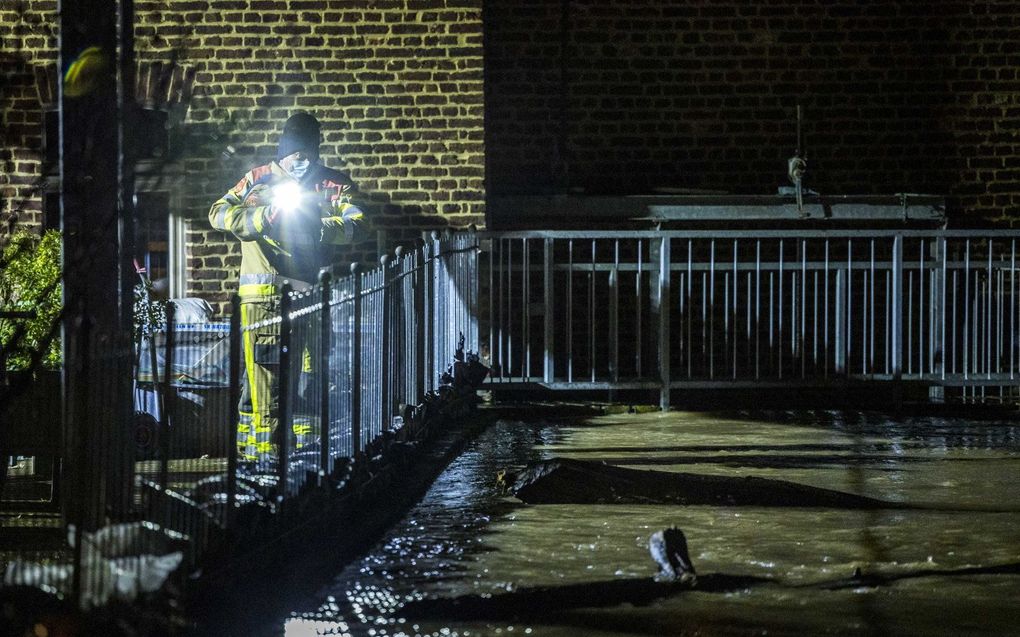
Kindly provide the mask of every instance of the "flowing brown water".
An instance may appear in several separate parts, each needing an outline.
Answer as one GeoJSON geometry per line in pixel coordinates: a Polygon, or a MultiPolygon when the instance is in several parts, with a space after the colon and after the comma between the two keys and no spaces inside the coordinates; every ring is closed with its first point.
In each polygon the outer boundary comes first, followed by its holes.
{"type": "Polygon", "coordinates": [[[1020,427],[1017,423],[924,417],[897,420],[878,414],[823,412],[741,413],[725,417],[676,412],[610,415],[566,423],[497,422],[443,473],[419,505],[362,559],[348,566],[319,595],[273,626],[273,631],[291,636],[320,635],[732,635],[737,634],[1020,635],[1020,575],[952,572],[1019,563],[1020,555],[1020,427]],[[496,492],[495,472],[549,456],[604,461],[630,468],[781,479],[924,507],[866,511],[826,509],[635,505],[526,505],[496,492]],[[642,606],[622,604],[601,608],[550,608],[525,622],[505,620],[460,621],[437,616],[408,622],[400,614],[407,601],[468,595],[498,595],[534,588],[649,578],[656,570],[646,548],[649,534],[672,524],[684,529],[699,577],[716,574],[761,576],[775,581],[728,592],[685,591],[642,606]],[[850,578],[857,567],[864,575],[887,576],[883,584],[827,590],[815,585],[850,578]]]}

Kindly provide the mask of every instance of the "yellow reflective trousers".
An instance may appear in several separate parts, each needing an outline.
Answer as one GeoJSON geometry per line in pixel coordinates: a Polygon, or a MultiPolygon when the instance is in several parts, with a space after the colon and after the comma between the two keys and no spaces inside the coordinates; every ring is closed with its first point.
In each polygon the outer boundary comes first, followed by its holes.
{"type": "MultiPolygon", "coordinates": [[[[245,370],[241,390],[237,439],[238,452],[242,459],[251,461],[276,459],[278,455],[278,428],[280,417],[280,321],[280,297],[242,297],[241,312],[242,344],[245,370]]],[[[298,388],[308,383],[301,383],[301,373],[310,374],[310,351],[314,348],[313,335],[297,328],[291,332],[289,397],[292,413],[300,408],[302,397],[298,388]]],[[[294,436],[290,440],[289,448],[294,451],[299,435],[303,440],[309,433],[308,418],[295,417],[292,426],[294,436]]]]}

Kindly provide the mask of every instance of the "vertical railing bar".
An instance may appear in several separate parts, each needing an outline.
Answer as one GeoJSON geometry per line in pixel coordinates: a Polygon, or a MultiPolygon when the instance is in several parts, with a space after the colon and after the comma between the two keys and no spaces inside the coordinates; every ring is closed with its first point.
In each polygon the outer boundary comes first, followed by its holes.
{"type": "Polygon", "coordinates": [[[987,277],[986,314],[986,358],[985,363],[986,377],[990,379],[992,375],[992,311],[993,279],[993,240],[990,238],[988,242],[987,251],[987,277]]]}
{"type": "Polygon", "coordinates": [[[635,329],[635,364],[636,378],[640,379],[643,375],[642,364],[642,351],[643,347],[642,330],[642,307],[643,303],[642,290],[643,250],[643,240],[637,239],[637,270],[635,280],[636,314],[635,329]]]}
{"type": "Polygon", "coordinates": [[[931,266],[928,271],[928,374],[932,376],[935,372],[935,340],[938,335],[938,324],[935,319],[935,316],[938,311],[938,299],[935,286],[938,284],[938,242],[934,240],[931,244],[931,266]]]}
{"type": "Polygon", "coordinates": [[[824,242],[824,260],[823,283],[823,304],[824,302],[823,314],[823,376],[828,379],[829,347],[829,281],[830,263],[829,259],[830,247],[830,243],[827,237],[824,242]]]}
{"type": "Polygon", "coordinates": [[[939,242],[941,267],[940,284],[941,290],[939,331],[940,339],[940,365],[941,379],[945,381],[947,365],[945,361],[946,353],[946,311],[948,252],[948,244],[945,237],[941,237],[939,242]]]}
{"type": "Polygon", "coordinates": [[[738,294],[738,240],[735,239],[733,243],[733,286],[732,309],[732,376],[733,380],[737,378],[737,365],[738,337],[737,333],[738,327],[737,316],[738,294]]]}
{"type": "Polygon", "coordinates": [[[733,316],[733,333],[731,341],[732,345],[733,370],[732,379],[736,378],[736,315],[736,300],[738,292],[739,282],[736,260],[737,241],[734,237],[733,244],[733,306],[732,310],[733,316]]]}
{"type": "Polygon", "coordinates": [[[913,344],[912,333],[913,324],[912,320],[913,316],[913,277],[914,273],[911,269],[908,273],[907,306],[907,334],[906,338],[907,354],[907,375],[912,374],[912,356],[913,344]]]}
{"type": "MultiPolygon", "coordinates": [[[[426,298],[429,285],[428,267],[427,263],[428,249],[423,241],[421,246],[415,253],[414,301],[415,339],[415,354],[416,360],[415,375],[415,404],[420,403],[425,396],[426,388],[426,375],[427,317],[426,298]]],[[[352,394],[357,393],[352,384],[352,394]]],[[[352,275],[351,280],[356,279],[352,275]]],[[[502,306],[502,294],[500,302],[502,306]]]]}
{"type": "Polygon", "coordinates": [[[532,356],[531,347],[530,322],[530,289],[531,277],[530,250],[527,238],[522,238],[522,308],[523,338],[522,351],[524,358],[522,364],[522,373],[526,381],[531,382],[531,360],[532,356]]]}
{"type": "Polygon", "coordinates": [[[390,372],[392,368],[391,357],[393,350],[390,340],[390,332],[392,328],[391,312],[393,305],[393,294],[390,288],[393,281],[393,276],[390,257],[387,253],[380,256],[380,285],[382,320],[382,351],[379,360],[379,374],[381,378],[381,431],[386,432],[390,431],[392,416],[392,399],[390,383],[390,372]]]}
{"type": "Polygon", "coordinates": [[[964,297],[963,301],[964,313],[964,320],[962,329],[963,335],[963,350],[962,354],[963,360],[962,364],[964,379],[969,378],[970,330],[970,239],[965,239],[964,277],[964,297]]]}
{"type": "Polygon", "coordinates": [[[610,378],[612,383],[618,383],[620,379],[619,368],[619,275],[619,240],[614,240],[614,246],[613,267],[609,274],[609,316],[608,337],[610,378]]]}
{"type": "MultiPolygon", "coordinates": [[[[240,385],[243,368],[241,362],[241,343],[242,335],[241,328],[241,306],[239,294],[232,294],[231,299],[229,358],[229,389],[228,406],[231,414],[237,414],[240,397],[240,385]]],[[[227,457],[227,480],[225,524],[228,531],[232,529],[236,518],[237,474],[238,451],[237,453],[238,428],[237,417],[232,417],[228,423],[228,431],[226,451],[227,457]]]]}
{"type": "Polygon", "coordinates": [[[513,381],[514,377],[513,368],[513,341],[514,337],[513,314],[513,290],[512,261],[513,244],[511,240],[507,240],[507,343],[506,360],[508,380],[513,381]]]}
{"type": "Polygon", "coordinates": [[[870,284],[869,291],[870,295],[869,312],[869,359],[868,364],[869,372],[874,373],[875,368],[874,361],[875,339],[875,283],[876,279],[875,272],[875,242],[873,238],[870,243],[870,284]]]}
{"type": "Polygon", "coordinates": [[[812,335],[812,363],[815,373],[817,373],[818,365],[818,352],[819,334],[818,330],[819,304],[818,288],[819,280],[819,273],[816,268],[813,272],[813,287],[812,302],[813,312],[812,335]]]}
{"type": "Polygon", "coordinates": [[[722,357],[722,365],[724,369],[726,364],[728,364],[729,358],[730,335],[729,331],[730,327],[729,302],[730,292],[730,273],[727,269],[723,274],[724,285],[723,294],[724,299],[722,304],[723,324],[724,329],[723,334],[724,339],[722,357]]]}
{"type": "Polygon", "coordinates": [[[937,295],[937,269],[939,257],[937,241],[933,241],[931,249],[932,257],[932,265],[929,271],[928,287],[929,291],[928,300],[928,348],[927,352],[928,368],[927,374],[932,375],[935,373],[935,364],[937,295]]]}
{"type": "Polygon", "coordinates": [[[291,310],[293,301],[291,284],[286,282],[282,286],[280,304],[279,375],[279,393],[278,400],[279,418],[276,432],[278,452],[278,477],[277,496],[281,502],[288,496],[288,478],[289,444],[293,418],[291,364],[292,323],[291,310]]]}
{"type": "Polygon", "coordinates": [[[373,384],[378,384],[376,401],[372,406],[376,412],[372,422],[372,432],[373,438],[389,430],[390,395],[389,390],[389,355],[391,351],[388,344],[389,321],[387,317],[387,311],[389,292],[388,288],[390,259],[386,254],[386,264],[380,263],[375,276],[377,293],[373,297],[372,330],[381,330],[378,340],[374,339],[375,349],[370,358],[373,362],[373,384]]]}
{"type": "Polygon", "coordinates": [[[847,239],[847,277],[846,286],[847,296],[845,309],[846,313],[845,338],[846,352],[844,361],[848,373],[850,372],[852,352],[852,344],[853,340],[852,335],[852,309],[853,305],[852,301],[853,291],[852,281],[853,268],[852,239],[847,239]]]}
{"type": "Polygon", "coordinates": [[[768,334],[769,356],[769,364],[772,368],[776,359],[775,348],[774,341],[775,343],[774,314],[775,303],[774,296],[774,287],[775,273],[771,269],[769,273],[768,319],[768,334]]]}
{"type": "MultiPolygon", "coordinates": [[[[402,285],[400,302],[402,309],[402,335],[398,351],[404,362],[403,398],[401,404],[409,407],[419,403],[416,393],[416,378],[418,365],[415,339],[418,316],[416,307],[418,282],[416,275],[416,260],[422,250],[415,249],[401,258],[402,285]]],[[[498,319],[495,313],[496,294],[495,287],[496,283],[495,274],[496,265],[494,252],[496,241],[491,241],[489,247],[488,290],[490,299],[488,319],[490,336],[488,341],[486,354],[493,371],[490,377],[494,381],[496,376],[495,366],[498,361],[496,340],[498,332],[496,326],[498,319]]]]}
{"type": "Polygon", "coordinates": [[[783,365],[784,361],[783,352],[783,314],[784,298],[783,294],[784,288],[784,240],[780,239],[779,244],[778,273],[778,305],[777,309],[778,331],[777,335],[778,349],[778,363],[777,368],[778,378],[783,379],[783,365]]]}
{"type": "Polygon", "coordinates": [[[591,259],[588,290],[589,330],[589,336],[588,340],[589,348],[589,365],[591,382],[595,383],[596,377],[595,342],[596,340],[595,319],[596,264],[596,240],[592,238],[591,245],[591,259]]]}
{"type": "Polygon", "coordinates": [[[953,279],[952,290],[952,310],[951,314],[952,320],[952,336],[951,340],[952,358],[952,368],[951,373],[955,375],[957,372],[957,323],[958,309],[957,304],[959,270],[955,267],[952,272],[953,279]]]}
{"type": "Polygon", "coordinates": [[[702,339],[702,374],[706,368],[705,363],[706,356],[711,360],[711,353],[708,349],[708,272],[702,272],[702,339]]]}
{"type": "Polygon", "coordinates": [[[845,349],[843,333],[845,327],[843,319],[843,313],[845,300],[843,295],[842,286],[842,269],[838,267],[835,273],[834,289],[835,301],[834,330],[834,370],[837,375],[842,375],[845,371],[845,349]]]}
{"type": "MultiPolygon", "coordinates": [[[[981,372],[985,355],[983,346],[984,330],[984,321],[982,315],[984,307],[982,296],[983,292],[983,285],[981,279],[982,270],[976,267],[973,272],[974,278],[974,293],[972,301],[973,315],[971,332],[973,336],[971,362],[971,371],[974,376],[981,372]]],[[[975,397],[976,397],[978,389],[973,387],[975,397]]],[[[976,259],[975,257],[975,266],[977,266],[976,259]]]]}
{"type": "Polygon", "coordinates": [[[971,339],[970,372],[973,374],[977,374],[979,370],[981,355],[981,349],[979,343],[982,324],[979,317],[980,301],[980,289],[979,272],[976,268],[973,273],[974,277],[974,292],[971,307],[973,312],[970,324],[971,326],[970,333],[971,339]]]}
{"type": "Polygon", "coordinates": [[[567,310],[566,338],[567,344],[567,378],[568,382],[573,382],[573,318],[572,314],[573,308],[573,238],[568,241],[568,265],[567,292],[566,296],[567,310]]]}
{"type": "MultiPolygon", "coordinates": [[[[159,431],[160,466],[159,484],[165,493],[169,487],[169,472],[168,468],[170,452],[170,438],[171,432],[170,407],[173,402],[171,380],[173,376],[173,363],[176,331],[175,324],[175,303],[167,303],[165,307],[165,349],[164,370],[161,390],[156,389],[157,378],[154,372],[154,390],[159,391],[161,395],[159,402],[160,410],[159,431]]],[[[0,470],[6,470],[1,465],[0,470]]],[[[151,345],[155,345],[154,338],[151,345]]],[[[170,522],[166,519],[164,523],[170,522]]]]}
{"type": "Polygon", "coordinates": [[[884,312],[885,316],[884,335],[885,342],[884,353],[885,364],[884,367],[884,373],[889,375],[890,371],[891,343],[890,340],[890,322],[891,300],[891,271],[885,270],[885,305],[884,312]]]}
{"type": "MultiPolygon", "coordinates": [[[[408,290],[408,272],[407,263],[410,255],[398,256],[400,285],[399,290],[399,332],[396,338],[397,363],[401,369],[400,380],[399,405],[409,405],[414,404],[409,395],[413,365],[410,349],[411,340],[408,331],[408,310],[410,298],[408,290]]],[[[490,310],[486,315],[489,331],[488,337],[485,341],[486,346],[483,351],[480,336],[479,353],[484,356],[487,362],[492,363],[494,350],[492,336],[493,315],[490,310]]],[[[488,288],[490,301],[495,297],[490,284],[488,288]]],[[[487,273],[491,276],[491,261],[487,273]]],[[[397,254],[403,254],[402,247],[397,254]]],[[[403,409],[399,413],[403,414],[403,409]]]]}
{"type": "MultiPolygon", "coordinates": [[[[84,530],[88,513],[86,499],[90,494],[85,493],[84,485],[87,479],[87,456],[89,452],[89,437],[85,427],[89,405],[88,394],[79,388],[68,398],[72,404],[69,416],[70,423],[67,448],[74,461],[71,467],[72,475],[86,478],[71,485],[68,504],[70,520],[80,532],[84,530]]],[[[74,340],[79,368],[73,371],[87,378],[94,371],[93,367],[94,351],[92,347],[93,331],[92,319],[85,315],[83,309],[79,306],[79,312],[74,320],[74,330],[71,336],[74,340]]],[[[74,603],[80,607],[83,605],[86,585],[83,570],[83,542],[76,541],[72,549],[71,597],[74,603]]],[[[158,364],[152,366],[154,380],[158,372],[158,364]]],[[[81,540],[80,534],[76,539],[81,540]]],[[[154,343],[149,345],[154,348],[154,343]]]]}
{"type": "Polygon", "coordinates": [[[926,343],[924,326],[925,310],[925,276],[927,269],[926,252],[925,248],[926,244],[925,238],[919,238],[920,250],[920,255],[918,272],[919,280],[919,297],[918,324],[919,344],[918,342],[919,360],[919,374],[923,377],[925,370],[925,345],[926,343]]]}
{"type": "Polygon", "coordinates": [[[715,239],[711,239],[710,244],[709,275],[709,296],[708,319],[709,323],[708,328],[708,356],[709,378],[714,380],[714,360],[715,356],[714,341],[715,296],[715,239]]]}
{"type": "Polygon", "coordinates": [[[749,269],[746,273],[745,293],[746,299],[745,303],[746,307],[745,348],[745,364],[748,366],[744,373],[748,375],[751,365],[752,320],[752,274],[749,269]]]}
{"type": "Polygon", "coordinates": [[[500,380],[508,380],[507,375],[509,370],[506,358],[506,344],[510,336],[510,326],[504,322],[506,301],[509,294],[509,289],[505,284],[505,261],[507,240],[501,238],[494,241],[494,246],[498,245],[499,249],[498,258],[499,269],[497,278],[499,291],[498,296],[499,337],[498,346],[499,374],[500,380]]]}
{"type": "Polygon", "coordinates": [[[870,309],[869,286],[872,273],[866,269],[862,273],[862,310],[861,317],[862,323],[861,356],[861,375],[868,374],[869,313],[870,309]]]}
{"type": "MultiPolygon", "coordinates": [[[[793,370],[796,370],[796,364],[799,352],[797,338],[800,327],[798,324],[798,291],[801,286],[799,274],[794,263],[794,268],[791,269],[790,300],[790,343],[791,347],[790,351],[793,370]]],[[[796,371],[791,371],[792,375],[796,375],[796,371]]]]}
{"type": "Polygon", "coordinates": [[[1011,380],[1015,380],[1015,356],[1016,316],[1017,299],[1016,290],[1016,241],[1014,238],[1011,242],[1010,275],[1010,336],[1009,340],[1010,362],[1009,371],[1011,380]]]}
{"type": "Polygon", "coordinates": [[[806,325],[807,289],[808,281],[806,270],[807,240],[802,238],[800,249],[801,251],[801,275],[800,282],[801,288],[800,311],[799,341],[798,348],[800,353],[801,363],[801,378],[806,378],[806,325]]]}
{"type": "Polygon", "coordinates": [[[509,367],[506,358],[508,341],[511,337],[511,331],[507,311],[507,307],[510,290],[507,284],[507,273],[506,260],[508,240],[501,238],[492,241],[493,250],[496,251],[495,259],[497,270],[495,274],[495,281],[498,288],[496,313],[498,318],[498,338],[497,342],[499,367],[499,381],[508,382],[509,367]]]}
{"type": "MultiPolygon", "coordinates": [[[[362,277],[358,263],[352,263],[350,269],[353,288],[352,295],[353,313],[351,347],[351,394],[350,398],[351,420],[351,444],[352,456],[360,456],[362,448],[361,427],[361,395],[362,323],[362,277]]],[[[426,254],[422,267],[430,267],[428,256],[435,256],[430,248],[426,254]]],[[[435,303],[434,295],[428,293],[425,297],[425,303],[431,306],[435,303]]],[[[431,276],[423,277],[423,284],[428,286],[431,276]]],[[[431,316],[430,308],[426,314],[431,316]]]]}
{"type": "Polygon", "coordinates": [[[550,383],[554,381],[555,375],[554,343],[555,335],[554,329],[555,325],[554,320],[554,239],[546,238],[544,242],[543,275],[544,301],[544,356],[543,375],[545,382],[550,383]]]}
{"type": "Polygon", "coordinates": [[[471,319],[472,323],[475,343],[475,348],[477,352],[481,353],[481,326],[479,314],[481,303],[481,287],[480,283],[481,261],[480,257],[481,253],[481,242],[478,236],[477,230],[473,229],[472,233],[473,245],[473,249],[470,259],[472,274],[470,278],[470,282],[472,293],[472,303],[471,307],[476,310],[471,319]]]}
{"type": "MultiPolygon", "coordinates": [[[[425,330],[424,369],[425,388],[427,393],[435,388],[436,382],[433,372],[436,365],[435,359],[438,348],[438,338],[437,327],[439,323],[437,315],[439,310],[437,300],[440,290],[437,280],[439,276],[439,259],[438,232],[433,232],[426,235],[424,242],[426,246],[426,251],[424,261],[424,283],[425,287],[423,325],[425,330]]],[[[356,393],[360,394],[360,386],[356,393]]]]}
{"type": "Polygon", "coordinates": [[[693,326],[693,311],[691,308],[691,303],[693,296],[693,239],[688,239],[687,262],[687,278],[686,299],[687,313],[685,317],[687,332],[686,336],[687,370],[687,375],[690,379],[693,374],[693,346],[692,342],[693,326]]]}
{"type": "Polygon", "coordinates": [[[481,353],[481,324],[479,314],[481,310],[481,288],[480,281],[481,265],[480,261],[481,245],[476,229],[472,226],[471,232],[472,244],[472,250],[469,255],[469,265],[470,269],[468,283],[471,294],[471,303],[469,307],[469,318],[471,326],[473,351],[481,353]]]}
{"type": "Polygon", "coordinates": [[[490,363],[490,367],[495,367],[492,363],[496,361],[502,362],[498,354],[498,350],[496,342],[497,324],[498,320],[495,313],[496,307],[496,300],[499,295],[494,287],[496,278],[495,273],[495,258],[496,246],[499,240],[490,240],[488,254],[488,279],[487,283],[489,335],[488,342],[488,346],[490,363]]]}
{"type": "Polygon", "coordinates": [[[330,318],[330,298],[332,278],[328,269],[323,269],[320,273],[318,282],[320,287],[320,343],[318,364],[320,388],[320,486],[327,482],[330,472],[329,464],[330,456],[329,452],[330,430],[330,400],[329,391],[332,374],[330,356],[332,333],[330,318]]]}
{"type": "Polygon", "coordinates": [[[659,329],[659,360],[660,392],[660,409],[668,412],[670,405],[671,376],[670,371],[670,286],[671,266],[670,240],[668,236],[663,236],[660,240],[659,258],[658,295],[659,329]]]}
{"type": "Polygon", "coordinates": [[[1001,373],[1003,341],[1004,317],[1004,274],[1003,269],[997,268],[995,274],[997,282],[996,288],[995,305],[997,309],[996,325],[995,367],[996,374],[1001,373]]]}
{"type": "MultiPolygon", "coordinates": [[[[680,271],[679,285],[678,304],[680,316],[679,330],[680,334],[679,344],[680,348],[679,358],[682,366],[681,369],[689,365],[690,359],[690,345],[685,337],[690,321],[688,314],[689,308],[689,302],[686,297],[685,289],[686,291],[685,282],[686,272],[680,271]],[[686,359],[687,365],[683,365],[686,359]]],[[[652,265],[652,252],[650,247],[650,268],[652,265]]],[[[690,369],[688,368],[687,378],[690,378],[690,369]]]]}
{"type": "Polygon", "coordinates": [[[892,373],[895,379],[899,380],[902,375],[902,309],[900,304],[902,295],[903,249],[903,235],[895,235],[893,246],[892,265],[893,269],[892,278],[892,334],[891,338],[892,362],[892,373]]]}

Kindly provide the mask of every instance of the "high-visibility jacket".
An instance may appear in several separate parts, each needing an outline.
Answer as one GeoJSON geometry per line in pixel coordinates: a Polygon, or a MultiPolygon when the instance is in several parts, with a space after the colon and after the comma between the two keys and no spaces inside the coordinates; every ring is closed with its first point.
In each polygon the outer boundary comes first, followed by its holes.
{"type": "Polygon", "coordinates": [[[310,167],[304,178],[298,181],[277,163],[273,162],[251,170],[229,191],[209,208],[209,222],[214,229],[229,232],[241,240],[240,297],[271,296],[278,293],[284,279],[298,285],[314,283],[321,268],[330,264],[334,245],[349,243],[358,240],[358,230],[364,216],[362,210],[350,202],[351,181],[343,173],[317,164],[310,167]],[[278,200],[284,196],[299,197],[301,204],[288,211],[288,202],[278,200]]]}

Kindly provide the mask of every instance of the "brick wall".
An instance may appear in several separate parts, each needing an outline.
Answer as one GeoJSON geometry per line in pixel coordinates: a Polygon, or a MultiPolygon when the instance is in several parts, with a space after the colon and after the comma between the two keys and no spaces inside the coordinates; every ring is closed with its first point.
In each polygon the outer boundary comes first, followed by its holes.
{"type": "MultiPolygon", "coordinates": [[[[176,151],[166,155],[184,174],[183,212],[191,219],[189,258],[191,292],[223,305],[235,287],[240,254],[236,240],[207,229],[206,213],[211,203],[236,183],[247,168],[272,159],[281,123],[296,110],[309,111],[318,117],[324,130],[323,162],[350,174],[360,190],[354,200],[369,211],[386,247],[407,242],[425,230],[484,223],[484,159],[481,0],[174,0],[136,0],[136,50],[140,62],[162,61],[197,70],[195,88],[184,123],[172,130],[176,151]]],[[[23,25],[4,41],[0,109],[5,118],[2,144],[4,203],[8,218],[17,206],[20,222],[38,222],[39,201],[28,189],[39,172],[39,105],[29,64],[56,60],[55,1],[0,0],[0,24],[23,25]]],[[[374,240],[340,255],[345,260],[376,261],[378,249],[374,240]]]]}
{"type": "Polygon", "coordinates": [[[1020,10],[1009,0],[895,2],[887,0],[777,1],[734,0],[525,0],[486,4],[487,164],[489,196],[566,190],[609,193],[647,193],[656,188],[702,189],[738,193],[775,193],[777,185],[787,185],[784,162],[796,149],[795,104],[803,104],[805,145],[809,163],[807,185],[824,193],[855,194],[925,192],[949,196],[951,220],[957,225],[1020,219],[1020,10]]]}
{"type": "Polygon", "coordinates": [[[17,222],[35,226],[42,224],[41,178],[43,174],[43,115],[36,86],[34,66],[48,64],[57,57],[56,0],[41,0],[30,2],[16,2],[0,0],[0,219],[6,232],[17,222]]]}

